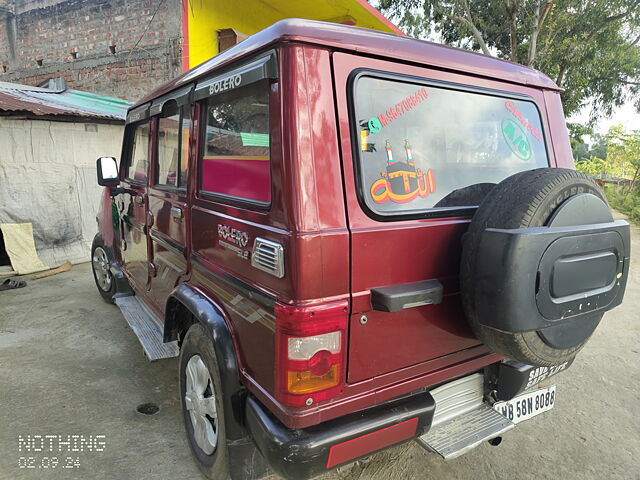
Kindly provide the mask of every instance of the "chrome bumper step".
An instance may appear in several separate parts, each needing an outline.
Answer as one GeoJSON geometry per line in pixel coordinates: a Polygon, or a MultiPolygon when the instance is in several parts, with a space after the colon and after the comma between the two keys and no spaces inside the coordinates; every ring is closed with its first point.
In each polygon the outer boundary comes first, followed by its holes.
{"type": "Polygon", "coordinates": [[[512,422],[483,401],[483,376],[479,374],[474,374],[444,385],[435,389],[430,392],[437,404],[431,429],[424,435],[418,438],[417,442],[429,451],[436,453],[446,459],[451,459],[461,455],[472,449],[484,441],[494,438],[516,426],[512,422]]]}
{"type": "Polygon", "coordinates": [[[136,296],[124,296],[114,298],[116,304],[120,309],[127,322],[137,337],[143,348],[145,354],[150,361],[160,360],[161,359],[177,357],[179,353],[177,342],[164,343],[162,331],[160,326],[154,319],[153,315],[142,303],[136,296]]]}

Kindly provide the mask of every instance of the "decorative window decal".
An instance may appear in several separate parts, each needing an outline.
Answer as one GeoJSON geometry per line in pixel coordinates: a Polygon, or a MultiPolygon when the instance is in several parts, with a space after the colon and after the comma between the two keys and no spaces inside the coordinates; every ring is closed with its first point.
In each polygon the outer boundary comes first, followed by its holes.
{"type": "Polygon", "coordinates": [[[379,119],[375,117],[373,117],[369,119],[368,124],[369,131],[372,133],[379,133],[382,128],[382,125],[379,119]]]}
{"type": "Polygon", "coordinates": [[[376,117],[372,117],[369,121],[369,128],[372,133],[378,133],[382,127],[386,127],[391,122],[397,119],[414,108],[429,97],[427,89],[423,87],[419,89],[416,93],[408,96],[399,102],[394,106],[388,109],[376,117]]]}
{"type": "Polygon", "coordinates": [[[512,100],[507,100],[505,103],[505,107],[519,120],[523,127],[529,131],[532,135],[535,138],[539,141],[543,140],[542,136],[538,129],[530,122],[525,118],[524,118],[522,113],[514,103],[512,100]]]}
{"type": "Polygon", "coordinates": [[[419,168],[416,169],[409,141],[405,139],[406,162],[394,160],[390,143],[387,139],[385,143],[385,149],[387,153],[387,160],[386,171],[381,173],[382,178],[373,183],[370,190],[371,196],[375,202],[379,204],[384,203],[390,200],[397,203],[406,203],[411,201],[418,197],[425,197],[431,193],[436,191],[435,179],[432,169],[428,169],[426,173],[419,168]]]}
{"type": "Polygon", "coordinates": [[[506,118],[502,120],[502,131],[504,139],[511,150],[517,157],[524,161],[528,161],[531,157],[531,148],[525,134],[524,130],[511,119],[506,118]]]}

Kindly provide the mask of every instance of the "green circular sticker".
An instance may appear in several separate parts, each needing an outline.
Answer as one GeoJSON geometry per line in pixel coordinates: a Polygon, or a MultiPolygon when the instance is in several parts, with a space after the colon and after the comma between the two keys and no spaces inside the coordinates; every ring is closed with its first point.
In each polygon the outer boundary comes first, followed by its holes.
{"type": "Polygon", "coordinates": [[[531,157],[531,148],[525,132],[516,122],[509,118],[502,119],[502,130],[503,136],[508,146],[517,157],[524,161],[528,161],[531,157]]]}
{"type": "Polygon", "coordinates": [[[377,133],[381,131],[382,125],[379,119],[375,117],[371,117],[368,122],[368,127],[371,133],[377,133]]]}

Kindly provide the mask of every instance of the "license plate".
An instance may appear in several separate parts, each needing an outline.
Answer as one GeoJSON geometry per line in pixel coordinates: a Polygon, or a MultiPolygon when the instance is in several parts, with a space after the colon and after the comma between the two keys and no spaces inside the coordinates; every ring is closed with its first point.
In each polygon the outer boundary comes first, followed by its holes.
{"type": "Polygon", "coordinates": [[[510,420],[515,424],[531,418],[537,415],[552,409],[554,407],[556,398],[556,385],[555,385],[519,395],[508,401],[496,402],[493,406],[494,409],[510,420]]]}

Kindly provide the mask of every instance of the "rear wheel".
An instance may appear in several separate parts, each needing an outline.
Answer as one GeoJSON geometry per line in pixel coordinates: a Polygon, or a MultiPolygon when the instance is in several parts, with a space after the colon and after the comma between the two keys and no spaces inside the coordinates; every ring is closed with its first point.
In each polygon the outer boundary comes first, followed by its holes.
{"type": "Polygon", "coordinates": [[[201,324],[195,324],[190,327],[182,342],[179,361],[179,383],[184,423],[191,450],[201,471],[209,479],[221,480],[228,478],[228,460],[222,399],[222,390],[217,361],[212,342],[201,324]]]}
{"type": "MultiPolygon", "coordinates": [[[[480,303],[487,300],[477,296],[477,288],[485,279],[477,267],[481,235],[487,228],[512,229],[531,227],[550,226],[560,211],[560,206],[571,197],[584,194],[592,195],[596,211],[588,218],[562,218],[565,225],[582,225],[588,223],[605,223],[611,221],[608,205],[603,194],[594,182],[585,175],[572,170],[545,168],[516,174],[506,179],[494,188],[480,205],[464,238],[461,268],[461,289],[463,305],[467,319],[479,339],[492,350],[513,359],[529,364],[543,366],[553,366],[571,359],[584,346],[602,318],[603,312],[595,312],[584,320],[579,328],[568,329],[561,326],[524,332],[506,332],[485,326],[478,312],[480,303]]],[[[522,316],[531,313],[523,311],[522,316]]],[[[532,281],[536,281],[534,271],[532,281]]]]}
{"type": "Polygon", "coordinates": [[[93,241],[91,255],[92,269],[94,280],[100,294],[105,301],[109,303],[113,303],[113,296],[116,290],[115,280],[110,270],[110,264],[114,259],[113,248],[105,246],[101,237],[97,234],[93,241]]]}

